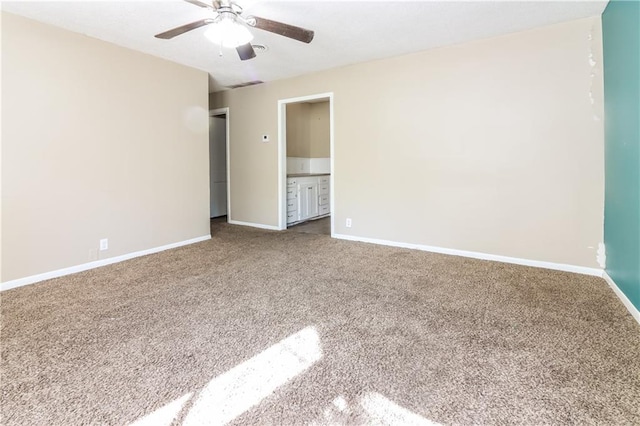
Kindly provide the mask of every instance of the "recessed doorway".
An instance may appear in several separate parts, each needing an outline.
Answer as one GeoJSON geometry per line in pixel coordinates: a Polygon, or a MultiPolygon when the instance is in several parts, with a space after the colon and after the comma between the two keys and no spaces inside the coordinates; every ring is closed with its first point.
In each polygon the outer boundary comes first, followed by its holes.
{"type": "Polygon", "coordinates": [[[229,161],[228,155],[229,135],[229,108],[220,108],[222,109],[211,110],[209,114],[209,160],[210,214],[210,218],[226,218],[230,216],[229,183],[228,165],[229,161]]]}
{"type": "Polygon", "coordinates": [[[279,166],[278,192],[279,202],[279,229],[286,229],[291,226],[294,231],[333,235],[335,204],[334,200],[333,155],[334,150],[333,107],[333,93],[322,94],[278,100],[279,166]]]}

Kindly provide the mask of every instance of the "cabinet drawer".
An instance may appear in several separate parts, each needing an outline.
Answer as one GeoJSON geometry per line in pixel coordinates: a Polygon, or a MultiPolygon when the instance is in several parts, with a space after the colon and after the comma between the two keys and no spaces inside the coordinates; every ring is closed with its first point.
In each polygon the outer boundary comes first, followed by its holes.
{"type": "Polygon", "coordinates": [[[327,195],[320,195],[319,198],[319,205],[328,205],[329,203],[329,196],[327,195]]]}
{"type": "Polygon", "coordinates": [[[287,184],[288,186],[293,185],[297,185],[298,181],[297,178],[287,178],[287,184]]]}
{"type": "Polygon", "coordinates": [[[293,199],[288,199],[287,202],[287,212],[292,212],[297,210],[297,200],[293,199]]]}
{"type": "Polygon", "coordinates": [[[297,194],[298,192],[296,187],[287,187],[287,199],[293,199],[297,198],[297,194]]]}
{"type": "Polygon", "coordinates": [[[287,215],[287,223],[290,223],[295,222],[298,220],[298,216],[297,211],[292,211],[294,212],[288,212],[287,215]]]}
{"type": "Polygon", "coordinates": [[[322,215],[330,213],[330,209],[328,204],[324,205],[319,206],[319,215],[322,215]]]}
{"type": "Polygon", "coordinates": [[[318,179],[318,183],[322,185],[323,184],[329,184],[330,178],[330,176],[320,176],[318,179]]]}
{"type": "Polygon", "coordinates": [[[324,195],[329,194],[329,184],[320,184],[319,187],[319,193],[320,195],[324,195]]]}

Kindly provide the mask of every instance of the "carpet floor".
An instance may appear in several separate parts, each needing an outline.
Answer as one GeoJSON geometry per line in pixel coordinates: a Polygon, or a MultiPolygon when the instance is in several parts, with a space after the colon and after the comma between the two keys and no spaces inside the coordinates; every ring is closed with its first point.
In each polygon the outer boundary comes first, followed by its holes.
{"type": "Polygon", "coordinates": [[[211,240],[1,293],[1,423],[5,425],[162,424],[417,424],[518,424],[640,425],[640,328],[601,278],[548,270],[339,240],[307,233],[266,231],[215,223],[211,240]]]}

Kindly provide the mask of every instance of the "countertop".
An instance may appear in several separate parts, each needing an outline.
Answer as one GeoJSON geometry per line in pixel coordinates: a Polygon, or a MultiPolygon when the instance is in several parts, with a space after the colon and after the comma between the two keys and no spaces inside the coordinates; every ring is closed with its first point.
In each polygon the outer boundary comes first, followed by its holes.
{"type": "Polygon", "coordinates": [[[287,174],[287,178],[296,177],[306,177],[319,176],[323,176],[330,175],[330,173],[294,173],[292,174],[287,174]]]}

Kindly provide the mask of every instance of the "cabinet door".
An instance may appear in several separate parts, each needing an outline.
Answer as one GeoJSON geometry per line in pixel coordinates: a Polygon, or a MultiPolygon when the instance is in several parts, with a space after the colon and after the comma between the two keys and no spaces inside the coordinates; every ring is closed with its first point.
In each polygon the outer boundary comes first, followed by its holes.
{"type": "Polygon", "coordinates": [[[319,215],[318,194],[318,184],[309,184],[309,197],[308,201],[309,205],[309,218],[315,217],[319,215]]]}
{"type": "Polygon", "coordinates": [[[301,183],[299,186],[299,214],[300,220],[305,220],[318,215],[318,187],[317,183],[301,183]]]}

